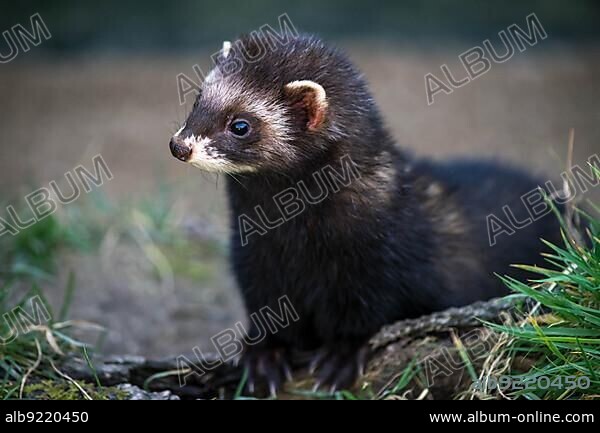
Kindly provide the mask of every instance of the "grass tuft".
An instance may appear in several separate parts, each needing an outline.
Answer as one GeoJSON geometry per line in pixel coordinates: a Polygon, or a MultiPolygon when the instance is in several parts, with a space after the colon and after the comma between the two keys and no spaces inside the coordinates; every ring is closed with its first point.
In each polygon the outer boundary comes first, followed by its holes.
{"type": "Polygon", "coordinates": [[[579,236],[571,236],[572,229],[562,220],[563,230],[563,246],[545,242],[552,252],[545,257],[550,266],[546,268],[523,266],[517,267],[535,273],[538,277],[525,283],[509,277],[502,277],[503,282],[514,292],[528,297],[538,304],[524,319],[512,324],[486,324],[504,336],[503,345],[496,350],[494,364],[509,366],[502,374],[510,376],[519,384],[529,384],[521,389],[492,390],[488,393],[508,398],[545,399],[600,399],[600,220],[580,211],[589,224],[585,230],[587,239],[582,243],[578,241],[579,236]]]}

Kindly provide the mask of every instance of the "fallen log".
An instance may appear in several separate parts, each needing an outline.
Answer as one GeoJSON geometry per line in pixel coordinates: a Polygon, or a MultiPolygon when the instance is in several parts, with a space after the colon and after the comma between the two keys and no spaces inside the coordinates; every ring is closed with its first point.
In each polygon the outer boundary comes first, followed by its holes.
{"type": "MultiPolygon", "coordinates": [[[[370,341],[371,355],[367,370],[352,390],[342,396],[369,398],[405,398],[450,399],[469,389],[474,380],[467,371],[476,371],[488,354],[496,341],[496,335],[483,326],[482,321],[501,322],[502,314],[513,307],[512,301],[505,299],[495,299],[487,302],[479,302],[465,307],[455,308],[414,319],[403,320],[382,328],[370,341]]],[[[243,369],[230,363],[224,363],[202,375],[181,370],[177,358],[151,360],[136,356],[115,356],[93,359],[94,369],[90,368],[87,361],[75,356],[67,359],[62,366],[63,371],[75,379],[94,382],[98,379],[103,386],[130,384],[154,392],[169,391],[184,399],[206,399],[239,397],[244,374],[243,369]]],[[[299,358],[294,361],[294,379],[286,385],[279,398],[318,398],[328,396],[321,393],[312,392],[313,380],[305,371],[306,359],[299,358]]],[[[216,354],[207,354],[204,363],[216,363],[220,360],[216,354]]]]}

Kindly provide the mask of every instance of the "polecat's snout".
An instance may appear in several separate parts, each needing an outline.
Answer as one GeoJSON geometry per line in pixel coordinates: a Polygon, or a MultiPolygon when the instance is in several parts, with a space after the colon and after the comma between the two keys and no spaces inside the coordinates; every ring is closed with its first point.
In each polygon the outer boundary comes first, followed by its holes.
{"type": "Polygon", "coordinates": [[[170,141],[170,149],[173,156],[181,161],[186,162],[190,159],[192,152],[192,148],[185,143],[181,140],[176,137],[172,137],[170,141]]]}

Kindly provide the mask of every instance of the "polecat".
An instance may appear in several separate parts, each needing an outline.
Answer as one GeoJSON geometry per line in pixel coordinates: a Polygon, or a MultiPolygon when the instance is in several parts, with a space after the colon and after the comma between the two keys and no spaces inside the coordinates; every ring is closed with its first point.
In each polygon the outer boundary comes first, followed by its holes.
{"type": "Polygon", "coordinates": [[[504,294],[506,290],[493,273],[508,273],[510,263],[539,263],[540,238],[555,239],[559,229],[551,216],[530,225],[489,247],[486,217],[509,205],[517,222],[529,217],[519,198],[540,183],[523,172],[489,162],[466,161],[441,164],[413,160],[400,151],[384,127],[382,119],[364,79],[343,53],[310,36],[300,36],[260,57],[267,45],[263,36],[243,36],[234,47],[226,46],[216,60],[216,66],[206,79],[186,123],[171,140],[170,147],[174,157],[208,171],[231,174],[227,187],[231,210],[231,261],[248,312],[256,312],[266,306],[276,309],[283,294],[291,301],[300,320],[248,348],[245,357],[250,373],[250,382],[265,379],[273,390],[282,385],[288,372],[286,361],[293,350],[316,350],[312,365],[318,385],[336,388],[352,385],[366,360],[365,343],[380,327],[395,321],[504,294]],[[359,175],[321,200],[310,203],[297,216],[247,239],[247,246],[240,243],[240,215],[254,216],[259,208],[265,222],[281,219],[281,207],[273,197],[302,183],[307,193],[318,196],[323,184],[315,174],[327,166],[341,170],[340,162],[346,156],[359,175]]]}

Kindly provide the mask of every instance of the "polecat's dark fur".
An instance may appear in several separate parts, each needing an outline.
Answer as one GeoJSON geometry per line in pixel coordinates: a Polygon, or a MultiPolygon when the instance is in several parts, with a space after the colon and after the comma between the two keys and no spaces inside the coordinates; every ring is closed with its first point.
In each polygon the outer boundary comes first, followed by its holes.
{"type": "MultiPolygon", "coordinates": [[[[559,229],[551,216],[500,239],[494,247],[489,246],[486,218],[489,214],[501,214],[502,205],[508,205],[520,222],[529,216],[519,197],[540,183],[520,171],[491,163],[473,161],[438,164],[409,160],[395,146],[362,77],[343,54],[312,37],[299,37],[253,63],[241,61],[242,68],[233,74],[210,74],[186,123],[170,144],[175,156],[205,169],[230,173],[236,177],[227,183],[231,210],[231,260],[248,312],[255,312],[266,306],[278,310],[278,299],[286,294],[301,319],[249,349],[246,357],[254,377],[263,376],[274,386],[280,385],[284,377],[286,356],[294,349],[307,350],[322,349],[314,364],[319,383],[342,387],[352,383],[364,361],[364,344],[381,326],[402,319],[501,295],[507,291],[493,273],[508,274],[511,263],[539,263],[540,238],[555,240],[559,229]],[[349,155],[361,177],[319,203],[307,206],[303,213],[260,236],[252,236],[244,247],[240,242],[239,215],[254,215],[258,205],[272,221],[282,214],[272,197],[303,180],[311,191],[319,189],[313,175],[328,164],[338,168],[343,155],[349,155]],[[232,135],[232,122],[241,118],[250,126],[245,137],[232,135]],[[285,87],[292,82],[309,82],[309,86],[300,85],[285,87]],[[326,104],[322,101],[319,86],[324,90],[326,104]]],[[[240,45],[250,54],[260,52],[264,39],[245,37],[216,63],[222,71],[240,61],[240,45]]]]}

